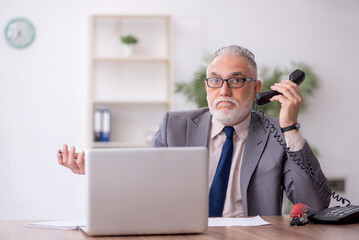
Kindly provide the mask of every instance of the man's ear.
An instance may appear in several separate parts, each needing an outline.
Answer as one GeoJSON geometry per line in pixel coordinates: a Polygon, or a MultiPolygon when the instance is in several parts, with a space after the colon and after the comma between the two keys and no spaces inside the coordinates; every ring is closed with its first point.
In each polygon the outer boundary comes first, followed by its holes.
{"type": "Polygon", "coordinates": [[[255,101],[255,95],[260,92],[260,91],[262,87],[262,82],[259,80],[258,79],[255,83],[254,89],[255,87],[254,92],[253,100],[254,99],[255,101]]]}

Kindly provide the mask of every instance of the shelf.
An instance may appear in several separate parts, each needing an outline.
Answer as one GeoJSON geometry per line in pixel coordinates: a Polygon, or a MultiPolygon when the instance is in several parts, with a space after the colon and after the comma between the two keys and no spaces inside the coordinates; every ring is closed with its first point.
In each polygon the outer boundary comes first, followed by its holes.
{"type": "Polygon", "coordinates": [[[142,57],[154,58],[168,58],[171,54],[169,42],[170,42],[170,20],[168,17],[156,16],[103,16],[93,18],[92,26],[93,28],[93,56],[96,58],[118,58],[125,57],[123,46],[120,37],[126,35],[135,35],[139,42],[134,46],[136,47],[134,58],[138,56],[141,60],[142,57]]]}
{"type": "Polygon", "coordinates": [[[170,61],[170,59],[166,57],[153,57],[141,56],[143,57],[137,56],[139,57],[133,56],[135,57],[95,57],[93,60],[96,62],[147,62],[145,61],[154,62],[166,62],[170,61]]]}
{"type": "Polygon", "coordinates": [[[124,61],[120,63],[111,61],[107,62],[97,62],[93,69],[94,77],[93,86],[95,90],[93,96],[93,100],[95,101],[133,102],[137,101],[142,102],[151,101],[149,102],[167,101],[169,97],[168,89],[170,85],[168,78],[170,70],[168,64],[164,62],[144,62],[124,61]]]}
{"type": "Polygon", "coordinates": [[[162,19],[160,18],[166,19],[166,20],[171,18],[171,16],[169,15],[94,15],[92,16],[95,20],[102,19],[138,19],[162,19]]]}
{"type": "Polygon", "coordinates": [[[96,100],[92,102],[94,103],[92,104],[99,105],[119,105],[117,106],[126,105],[169,105],[169,102],[167,101],[116,101],[106,100],[102,101],[96,100]]]}
{"type": "Polygon", "coordinates": [[[143,148],[148,147],[149,143],[146,144],[145,142],[93,142],[93,147],[96,148],[143,148]]]}
{"type": "MultiPolygon", "coordinates": [[[[147,146],[154,135],[157,131],[160,122],[163,117],[165,111],[168,111],[168,105],[164,104],[127,104],[123,103],[119,104],[101,104],[97,103],[93,105],[94,109],[108,109],[111,113],[111,134],[110,138],[112,142],[108,143],[97,142],[93,143],[97,147],[143,147],[147,146]]],[[[91,141],[93,141],[92,137],[91,141]]]]}
{"type": "Polygon", "coordinates": [[[89,122],[89,133],[88,143],[90,148],[137,148],[148,147],[151,139],[157,131],[160,122],[165,112],[171,110],[174,90],[173,82],[172,25],[171,15],[95,15],[90,17],[89,28],[89,80],[88,84],[89,122]],[[94,111],[105,109],[111,112],[110,127],[110,142],[94,142],[94,111]],[[138,39],[134,54],[129,56],[120,38],[125,35],[134,35],[138,39]]]}

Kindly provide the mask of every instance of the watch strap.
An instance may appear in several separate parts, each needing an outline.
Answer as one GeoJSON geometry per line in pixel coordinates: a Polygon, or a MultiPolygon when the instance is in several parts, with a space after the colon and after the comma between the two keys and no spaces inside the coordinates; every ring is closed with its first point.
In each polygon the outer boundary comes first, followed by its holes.
{"type": "Polygon", "coordinates": [[[300,128],[300,124],[299,123],[295,123],[295,124],[282,128],[281,129],[282,133],[295,129],[299,129],[300,128]]]}

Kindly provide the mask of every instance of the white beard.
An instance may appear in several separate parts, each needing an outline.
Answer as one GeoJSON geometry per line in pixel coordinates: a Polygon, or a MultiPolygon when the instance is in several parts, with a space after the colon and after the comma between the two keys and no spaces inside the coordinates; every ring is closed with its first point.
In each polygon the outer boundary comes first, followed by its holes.
{"type": "MultiPolygon", "coordinates": [[[[226,126],[233,126],[243,121],[248,115],[252,107],[253,102],[249,96],[242,104],[239,104],[239,102],[232,98],[228,97],[218,97],[214,102],[212,106],[209,105],[209,108],[212,115],[215,119],[221,123],[226,126]],[[226,109],[228,108],[217,109],[217,104],[221,101],[227,101],[232,103],[236,105],[237,106],[233,109],[226,109]]],[[[207,98],[207,102],[209,102],[208,99],[208,95],[207,98]]]]}

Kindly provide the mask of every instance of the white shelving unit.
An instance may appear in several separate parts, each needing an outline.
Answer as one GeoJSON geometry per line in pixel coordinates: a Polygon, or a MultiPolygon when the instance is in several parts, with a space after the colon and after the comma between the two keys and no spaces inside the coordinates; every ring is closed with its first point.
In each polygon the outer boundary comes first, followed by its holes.
{"type": "Polygon", "coordinates": [[[150,140],[157,129],[164,112],[172,109],[173,87],[172,52],[172,28],[171,17],[167,15],[96,15],[90,17],[89,32],[90,47],[89,52],[89,110],[90,132],[89,147],[93,148],[100,147],[143,147],[148,146],[150,140]],[[100,108],[111,110],[111,142],[94,142],[93,125],[93,111],[100,108]],[[134,56],[125,56],[120,36],[130,34],[136,36],[138,40],[134,56]]]}

